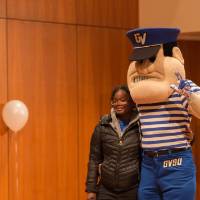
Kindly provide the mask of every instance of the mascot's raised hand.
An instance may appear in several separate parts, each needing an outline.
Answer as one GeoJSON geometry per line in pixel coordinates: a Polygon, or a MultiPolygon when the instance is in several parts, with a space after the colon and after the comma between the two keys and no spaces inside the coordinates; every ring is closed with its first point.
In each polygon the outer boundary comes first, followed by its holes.
{"type": "Polygon", "coordinates": [[[188,98],[188,106],[189,112],[198,118],[200,118],[200,94],[198,86],[191,81],[192,80],[183,79],[180,73],[179,72],[175,73],[175,74],[177,78],[177,85],[173,84],[170,85],[171,88],[176,92],[188,98]]]}
{"type": "Polygon", "coordinates": [[[178,93],[185,96],[185,97],[189,98],[191,93],[192,93],[192,88],[191,86],[192,82],[188,80],[184,79],[186,80],[184,80],[179,72],[175,73],[175,74],[177,78],[177,85],[173,84],[170,85],[171,88],[178,93]]]}

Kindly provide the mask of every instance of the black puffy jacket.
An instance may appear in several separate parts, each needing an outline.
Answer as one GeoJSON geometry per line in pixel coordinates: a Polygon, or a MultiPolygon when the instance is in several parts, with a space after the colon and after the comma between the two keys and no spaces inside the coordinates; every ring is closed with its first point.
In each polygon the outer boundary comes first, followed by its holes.
{"type": "Polygon", "coordinates": [[[125,191],[130,189],[138,184],[140,159],[140,134],[139,132],[138,117],[136,113],[132,121],[131,121],[121,137],[120,138],[119,129],[116,125],[115,119],[109,115],[103,117],[100,122],[96,127],[93,134],[91,139],[90,150],[90,156],[88,166],[88,172],[86,184],[86,192],[97,192],[99,179],[102,184],[109,189],[115,192],[125,191]]]}

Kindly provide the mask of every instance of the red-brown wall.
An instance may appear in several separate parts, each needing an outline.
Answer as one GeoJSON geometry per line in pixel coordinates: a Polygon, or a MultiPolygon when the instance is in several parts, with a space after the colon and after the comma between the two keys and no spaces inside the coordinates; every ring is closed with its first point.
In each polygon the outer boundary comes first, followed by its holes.
{"type": "Polygon", "coordinates": [[[29,109],[30,115],[28,123],[23,130],[16,134],[9,132],[1,120],[0,125],[0,200],[86,200],[85,189],[85,180],[90,138],[93,129],[101,114],[109,112],[110,104],[109,100],[112,87],[117,84],[126,82],[126,74],[128,67],[128,56],[131,49],[125,34],[130,27],[136,27],[138,23],[138,1],[127,0],[125,4],[123,0],[103,0],[99,1],[89,0],[34,0],[30,1],[24,0],[0,0],[0,102],[1,108],[8,100],[19,99],[25,102],[29,109]]]}
{"type": "MultiPolygon", "coordinates": [[[[9,167],[8,158],[8,135],[7,130],[1,118],[0,123],[0,181],[0,199],[4,200],[2,199],[8,200],[8,165],[9,167]]],[[[1,111],[4,104],[7,100],[7,60],[6,35],[6,25],[5,20],[1,19],[0,20],[0,105],[1,111]]]]}
{"type": "MultiPolygon", "coordinates": [[[[191,36],[192,37],[194,37],[189,34],[188,37],[190,40],[187,40],[187,36],[185,40],[181,40],[179,43],[179,45],[182,50],[183,55],[185,60],[185,65],[187,78],[190,79],[199,86],[200,86],[200,64],[199,60],[200,44],[200,40],[191,40],[191,36]]],[[[199,146],[200,140],[200,120],[194,117],[193,116],[192,125],[192,129],[194,133],[195,137],[195,141],[193,147],[194,158],[196,163],[197,169],[197,191],[196,200],[199,200],[200,198],[200,172],[199,174],[200,166],[200,154],[199,156],[200,148],[200,144],[199,146]]],[[[198,35],[200,36],[200,33],[194,36],[196,37],[198,35]]]]}

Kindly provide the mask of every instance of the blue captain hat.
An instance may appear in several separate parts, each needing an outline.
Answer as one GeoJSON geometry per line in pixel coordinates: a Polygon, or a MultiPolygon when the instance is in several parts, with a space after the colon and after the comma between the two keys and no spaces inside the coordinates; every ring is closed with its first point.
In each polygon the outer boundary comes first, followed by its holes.
{"type": "Polygon", "coordinates": [[[176,42],[177,40],[178,34],[180,33],[180,29],[176,28],[137,28],[139,29],[134,29],[127,32],[127,36],[131,42],[133,46],[133,52],[129,57],[130,60],[134,60],[135,61],[147,59],[151,57],[156,55],[160,48],[162,44],[170,43],[172,42],[176,42]]]}

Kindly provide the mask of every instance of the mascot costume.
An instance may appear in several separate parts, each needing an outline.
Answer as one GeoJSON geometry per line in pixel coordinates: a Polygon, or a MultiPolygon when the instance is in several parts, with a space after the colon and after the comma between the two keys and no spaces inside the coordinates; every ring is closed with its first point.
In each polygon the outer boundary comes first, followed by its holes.
{"type": "Polygon", "coordinates": [[[196,188],[196,171],[192,156],[191,145],[186,133],[190,131],[191,116],[193,115],[200,119],[200,88],[190,80],[185,79],[184,61],[182,54],[176,43],[179,29],[171,28],[147,28],[145,29],[138,29],[130,30],[127,35],[133,46],[133,52],[130,56],[131,62],[128,71],[127,77],[129,90],[133,99],[136,103],[138,108],[140,119],[142,135],[141,137],[142,155],[141,177],[139,189],[139,200],[194,200],[196,188]]]}

